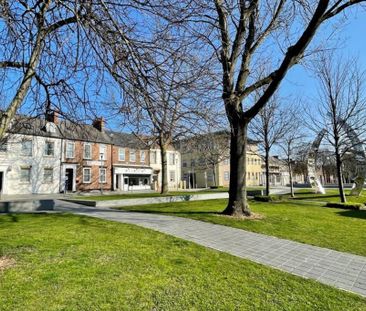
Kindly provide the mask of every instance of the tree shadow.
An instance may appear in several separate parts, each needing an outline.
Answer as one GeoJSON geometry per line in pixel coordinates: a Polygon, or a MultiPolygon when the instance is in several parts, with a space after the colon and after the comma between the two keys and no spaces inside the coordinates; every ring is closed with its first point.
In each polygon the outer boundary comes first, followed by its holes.
{"type": "Polygon", "coordinates": [[[289,198],[292,200],[299,200],[316,199],[320,199],[335,198],[340,196],[336,195],[321,195],[323,196],[315,195],[314,193],[311,194],[314,194],[313,196],[301,197],[289,198]]]}
{"type": "Polygon", "coordinates": [[[159,211],[155,211],[133,210],[129,210],[126,209],[121,211],[130,212],[142,213],[151,214],[171,214],[178,215],[183,214],[181,215],[188,214],[198,214],[203,215],[201,214],[212,215],[221,215],[221,213],[219,212],[200,211],[162,211],[164,210],[159,211]]]}
{"type": "Polygon", "coordinates": [[[345,211],[341,211],[337,212],[338,215],[346,217],[350,217],[355,218],[362,219],[366,220],[366,210],[349,210],[345,211]]]}

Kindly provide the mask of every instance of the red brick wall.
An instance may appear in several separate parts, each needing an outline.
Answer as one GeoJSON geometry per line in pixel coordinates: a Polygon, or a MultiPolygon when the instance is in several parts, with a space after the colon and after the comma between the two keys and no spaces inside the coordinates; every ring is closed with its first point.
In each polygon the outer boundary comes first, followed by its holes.
{"type": "MultiPolygon", "coordinates": [[[[85,191],[98,190],[102,188],[104,190],[112,190],[112,158],[111,160],[112,145],[102,144],[106,146],[105,162],[104,160],[102,167],[106,169],[106,183],[99,183],[99,173],[100,165],[99,156],[100,148],[99,150],[101,144],[97,143],[91,143],[92,153],[92,159],[84,159],[84,142],[78,141],[74,141],[75,145],[75,156],[73,159],[69,159],[65,158],[65,163],[72,163],[77,164],[76,181],[76,191],[85,191]],[[83,168],[91,168],[91,183],[83,183],[83,168]]],[[[66,149],[67,141],[65,141],[64,148],[65,156],[66,158],[66,149]]]]}

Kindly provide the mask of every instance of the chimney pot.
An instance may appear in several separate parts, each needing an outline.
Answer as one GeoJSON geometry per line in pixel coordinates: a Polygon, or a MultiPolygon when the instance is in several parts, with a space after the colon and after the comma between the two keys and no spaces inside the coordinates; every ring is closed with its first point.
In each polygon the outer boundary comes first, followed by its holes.
{"type": "Polygon", "coordinates": [[[98,118],[96,118],[93,122],[92,126],[101,132],[104,132],[104,118],[102,117],[98,118]]]}

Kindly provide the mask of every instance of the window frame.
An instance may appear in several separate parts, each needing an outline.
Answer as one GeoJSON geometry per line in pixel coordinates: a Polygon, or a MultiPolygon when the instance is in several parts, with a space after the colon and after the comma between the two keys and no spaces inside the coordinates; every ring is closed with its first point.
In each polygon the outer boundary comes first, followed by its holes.
{"type": "Polygon", "coordinates": [[[55,143],[56,142],[47,140],[46,142],[45,140],[44,156],[50,157],[54,157],[55,155],[55,143]],[[47,154],[47,151],[51,150],[52,150],[52,154],[47,154]],[[52,145],[52,149],[50,149],[46,146],[49,146],[50,143],[52,145]]]}
{"type": "Polygon", "coordinates": [[[134,162],[135,164],[136,160],[136,150],[134,149],[130,149],[129,152],[129,162],[134,162]],[[131,157],[132,153],[134,155],[134,159],[132,161],[132,155],[131,157]]]}
{"type": "Polygon", "coordinates": [[[74,159],[75,157],[75,142],[71,141],[67,141],[66,143],[66,147],[65,158],[68,159],[74,159]],[[68,154],[68,150],[69,152],[68,146],[72,145],[70,146],[72,146],[72,156],[69,156],[68,154]]]}
{"type": "Polygon", "coordinates": [[[83,159],[87,160],[91,160],[92,158],[92,144],[87,142],[86,141],[83,145],[83,159]],[[89,150],[90,154],[88,158],[86,155],[86,147],[90,148],[89,150]]]}
{"type": "Polygon", "coordinates": [[[83,170],[83,183],[86,184],[90,184],[92,181],[92,171],[91,167],[84,167],[83,170]],[[89,180],[85,180],[85,175],[86,177],[85,171],[88,170],[89,170],[89,180]]]}
{"type": "Polygon", "coordinates": [[[53,183],[54,179],[54,169],[50,167],[45,167],[43,170],[43,183],[53,183]],[[45,178],[46,174],[44,173],[47,171],[51,171],[50,177],[51,175],[51,180],[46,180],[45,178]]]}
{"type": "Polygon", "coordinates": [[[224,181],[230,181],[230,172],[228,171],[224,171],[224,181]]]}
{"type": "Polygon", "coordinates": [[[33,141],[30,139],[23,139],[21,143],[21,152],[22,156],[32,157],[33,155],[33,141]],[[26,143],[30,143],[30,152],[29,154],[24,152],[25,151],[24,146],[25,146],[24,144],[26,143]]]}
{"type": "Polygon", "coordinates": [[[140,150],[140,162],[145,163],[146,159],[146,154],[145,150],[140,150]]]}
{"type": "Polygon", "coordinates": [[[126,148],[124,148],[120,147],[119,149],[118,147],[118,157],[119,161],[125,161],[126,159],[126,148]],[[123,155],[123,157],[120,156],[123,155]]]}
{"type": "Polygon", "coordinates": [[[101,161],[105,161],[107,157],[106,158],[107,150],[107,146],[104,144],[100,144],[99,147],[99,160],[101,161]]]}
{"type": "Polygon", "coordinates": [[[31,168],[30,166],[28,167],[20,167],[20,179],[19,177],[20,183],[30,183],[31,181],[31,168]],[[29,171],[28,172],[28,178],[27,180],[23,179],[22,171],[23,172],[25,170],[29,171]]]}
{"type": "Polygon", "coordinates": [[[105,168],[99,168],[99,183],[107,183],[107,169],[105,168]],[[104,182],[101,178],[102,176],[101,172],[104,171],[104,182]]]}

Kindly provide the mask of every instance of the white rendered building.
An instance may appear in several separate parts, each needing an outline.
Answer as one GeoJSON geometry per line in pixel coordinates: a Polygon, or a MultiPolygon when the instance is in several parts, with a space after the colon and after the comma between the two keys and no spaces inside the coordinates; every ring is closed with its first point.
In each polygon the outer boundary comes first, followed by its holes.
{"type": "Polygon", "coordinates": [[[12,130],[8,133],[6,138],[0,144],[0,193],[9,195],[24,194],[37,194],[59,193],[60,173],[61,162],[60,158],[61,152],[61,139],[57,137],[56,128],[54,124],[38,119],[27,119],[22,117],[22,121],[17,125],[13,125],[12,130]]]}
{"type": "MultiPolygon", "coordinates": [[[[180,188],[182,183],[181,180],[181,156],[180,152],[170,147],[167,151],[167,165],[168,187],[169,190],[176,190],[180,188]]],[[[153,182],[154,190],[159,190],[161,186],[162,179],[161,164],[162,160],[161,159],[161,153],[160,149],[150,149],[150,165],[153,169],[153,182]]]]}

